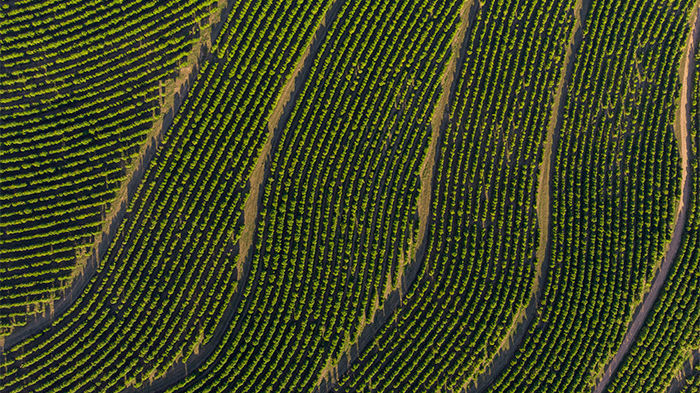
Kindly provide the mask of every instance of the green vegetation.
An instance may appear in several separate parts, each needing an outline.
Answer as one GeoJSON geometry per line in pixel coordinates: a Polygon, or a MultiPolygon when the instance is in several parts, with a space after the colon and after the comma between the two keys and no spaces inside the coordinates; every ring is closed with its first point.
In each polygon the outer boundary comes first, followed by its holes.
{"type": "Polygon", "coordinates": [[[674,207],[679,195],[678,145],[673,130],[679,87],[677,71],[687,31],[688,4],[624,1],[609,3],[593,1],[585,22],[584,39],[576,59],[570,92],[566,105],[553,177],[552,224],[552,249],[547,281],[537,315],[515,357],[490,390],[496,392],[571,392],[589,391],[608,360],[621,344],[628,322],[646,283],[651,282],[654,267],[658,264],[665,244],[670,238],[674,207]]]}
{"type": "Polygon", "coordinates": [[[68,392],[89,389],[103,392],[120,390],[127,386],[138,386],[153,376],[161,376],[178,359],[187,360],[197,347],[209,341],[236,287],[233,273],[237,258],[229,253],[242,227],[238,221],[247,193],[246,182],[266,135],[266,123],[276,97],[300,56],[324,10],[324,3],[298,5],[270,2],[237,8],[231,14],[213,48],[213,60],[205,63],[191,95],[164,138],[162,146],[138,190],[120,230],[96,276],[76,303],[42,332],[7,351],[0,367],[0,390],[14,392],[27,390],[68,392]],[[262,36],[259,25],[267,27],[262,36]],[[276,39],[280,33],[284,39],[280,42],[276,39]]]}
{"type": "Polygon", "coordinates": [[[538,165],[541,157],[554,95],[573,21],[571,15],[572,1],[553,1],[541,12],[536,12],[541,5],[536,0],[520,4],[506,1],[485,4],[477,10],[467,38],[465,61],[461,64],[454,102],[450,108],[450,122],[441,143],[426,262],[400,308],[339,383],[341,390],[358,391],[431,391],[458,390],[471,377],[478,375],[481,366],[494,355],[520,307],[528,300],[534,276],[534,257],[538,236],[535,212],[538,165]]]}
{"type": "MultiPolygon", "coordinates": [[[[691,200],[681,246],[664,286],[631,349],[608,386],[609,392],[652,392],[663,391],[678,373],[683,363],[687,361],[691,350],[697,350],[700,337],[700,219],[697,215],[698,198],[697,189],[697,181],[691,183],[691,200]]],[[[693,173],[698,174],[698,150],[700,123],[700,111],[697,105],[700,100],[700,67],[698,63],[700,56],[696,56],[691,123],[691,160],[693,173]]]]}
{"type": "Polygon", "coordinates": [[[336,363],[345,342],[355,340],[361,323],[371,318],[376,305],[382,304],[386,288],[393,286],[399,265],[415,241],[419,167],[428,147],[432,110],[439,96],[439,80],[450,55],[450,42],[456,28],[459,4],[415,1],[364,1],[344,3],[331,28],[274,154],[264,192],[260,226],[257,233],[256,248],[245,293],[221,345],[203,367],[179,385],[189,391],[225,390],[247,392],[269,389],[276,391],[312,391],[328,361],[336,363]]]}
{"type": "Polygon", "coordinates": [[[4,1],[0,22],[0,75],[0,164],[2,168],[0,179],[0,336],[10,333],[13,327],[25,325],[28,315],[44,311],[44,302],[60,297],[60,290],[67,285],[77,260],[90,254],[95,235],[101,232],[106,216],[131,163],[161,112],[161,84],[175,75],[182,59],[199,39],[199,22],[216,1],[183,1],[143,2],[134,0],[101,2],[56,0],[44,1],[4,1]]]}
{"type": "Polygon", "coordinates": [[[699,220],[696,215],[700,100],[700,55],[695,55],[689,178],[684,144],[678,145],[680,90],[688,80],[678,73],[685,53],[700,53],[688,36],[700,3],[684,0],[312,0],[106,0],[6,0],[0,8],[0,393],[114,391],[181,392],[445,392],[450,391],[533,392],[609,392],[696,391],[697,369],[682,380],[681,366],[700,351],[699,220]],[[639,317],[631,320],[655,276],[657,283],[639,317]]]}

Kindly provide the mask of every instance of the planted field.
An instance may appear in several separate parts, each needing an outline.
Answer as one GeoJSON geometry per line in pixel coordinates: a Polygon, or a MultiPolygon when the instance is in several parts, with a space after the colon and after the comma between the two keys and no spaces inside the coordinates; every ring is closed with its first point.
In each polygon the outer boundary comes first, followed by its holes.
{"type": "Polygon", "coordinates": [[[265,188],[247,289],[220,347],[202,369],[201,375],[193,374],[185,390],[257,391],[269,388],[282,391],[312,390],[326,364],[337,361],[343,345],[356,339],[359,330],[383,301],[386,292],[395,286],[399,270],[415,240],[419,166],[428,146],[430,115],[438,97],[441,72],[449,57],[450,38],[457,24],[458,4],[444,3],[401,2],[345,2],[331,26],[275,150],[265,188]],[[447,34],[434,34],[442,28],[447,34]]]}
{"type": "Polygon", "coordinates": [[[242,227],[239,219],[247,193],[246,182],[266,133],[266,122],[274,99],[302,51],[323,11],[321,3],[311,6],[291,6],[277,3],[245,7],[232,11],[212,50],[212,58],[204,64],[190,96],[163,139],[162,145],[138,190],[115,240],[83,295],[45,330],[13,347],[5,353],[0,384],[6,391],[77,391],[86,389],[117,391],[162,375],[176,360],[186,361],[196,348],[208,342],[236,286],[234,271],[237,259],[231,248],[242,227]],[[248,30],[240,29],[242,23],[256,19],[268,27],[266,38],[251,46],[251,38],[261,32],[251,24],[248,30]],[[285,32],[287,47],[278,46],[276,52],[268,53],[270,42],[280,32],[285,32]],[[279,14],[296,16],[291,20],[275,17],[279,14]],[[259,67],[266,75],[255,71],[259,67]]]}
{"type": "Polygon", "coordinates": [[[653,277],[674,223],[674,206],[679,196],[679,155],[673,127],[680,88],[678,81],[679,64],[687,30],[688,3],[684,7],[659,6],[654,2],[616,2],[612,5],[593,1],[585,23],[584,38],[575,63],[570,97],[567,101],[553,176],[551,251],[548,277],[535,321],[509,366],[491,387],[490,391],[586,391],[592,388],[607,362],[619,347],[640,296],[653,277]],[[639,41],[641,31],[654,33],[655,41],[647,35],[639,41]]]}
{"type": "Polygon", "coordinates": [[[614,0],[488,1],[457,0],[159,1],[10,0],[0,8],[0,392],[175,392],[252,391],[365,392],[594,392],[694,391],[699,341],[695,204],[700,90],[696,22],[698,5],[687,0],[641,1],[614,0]]]}
{"type": "MultiPolygon", "coordinates": [[[[668,386],[681,369],[683,364],[691,358],[691,351],[698,350],[700,341],[700,255],[700,230],[697,212],[698,196],[695,192],[697,183],[691,185],[691,196],[687,216],[687,221],[680,248],[662,291],[640,331],[639,336],[609,383],[606,390],[612,392],[625,392],[629,391],[648,392],[661,390],[668,386]]],[[[698,82],[700,75],[700,56],[696,55],[694,67],[691,68],[691,77],[694,82],[691,94],[693,107],[689,121],[690,143],[689,150],[692,158],[692,169],[695,174],[698,170],[698,148],[700,124],[700,112],[697,107],[700,97],[700,86],[698,82]]]]}
{"type": "Polygon", "coordinates": [[[425,262],[401,306],[338,384],[342,390],[383,391],[398,389],[409,391],[458,390],[469,379],[476,376],[496,352],[520,308],[527,300],[534,277],[535,248],[538,238],[535,216],[537,167],[540,160],[553,99],[573,21],[567,14],[574,2],[555,2],[536,17],[537,2],[520,4],[505,2],[473,7],[473,21],[467,32],[464,59],[459,65],[453,104],[449,107],[449,122],[441,139],[432,207],[432,220],[425,262]],[[543,32],[541,26],[554,26],[543,32]],[[504,17],[510,24],[499,23],[504,17]]]}
{"type": "Polygon", "coordinates": [[[176,1],[157,3],[144,3],[137,1],[95,3],[86,1],[3,2],[4,17],[0,19],[2,81],[0,85],[0,164],[2,168],[0,179],[0,335],[10,334],[13,327],[25,325],[28,315],[44,311],[45,302],[61,297],[61,290],[69,284],[77,262],[84,262],[91,255],[95,236],[101,233],[113,202],[135,156],[163,110],[166,86],[178,72],[183,59],[200,39],[199,25],[215,2],[176,1]]]}

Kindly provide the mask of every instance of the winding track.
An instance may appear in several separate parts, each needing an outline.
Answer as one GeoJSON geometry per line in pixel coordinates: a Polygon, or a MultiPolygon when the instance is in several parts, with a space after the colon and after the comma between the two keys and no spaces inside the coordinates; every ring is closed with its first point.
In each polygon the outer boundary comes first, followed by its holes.
{"type": "Polygon", "coordinates": [[[606,368],[602,378],[595,387],[594,393],[602,393],[635,339],[655,301],[666,279],[669,270],[679,248],[686,221],[686,213],[690,200],[690,185],[688,148],[689,142],[689,135],[688,131],[692,89],[692,71],[694,67],[694,54],[700,30],[698,11],[696,10],[686,47],[686,56],[684,68],[680,78],[682,82],[680,108],[680,153],[682,161],[682,177],[681,182],[682,186],[680,202],[677,210],[673,233],[669,248],[662,258],[659,271],[654,279],[650,290],[645,297],[641,307],[637,311],[621,345],[611,361],[606,368]]]}

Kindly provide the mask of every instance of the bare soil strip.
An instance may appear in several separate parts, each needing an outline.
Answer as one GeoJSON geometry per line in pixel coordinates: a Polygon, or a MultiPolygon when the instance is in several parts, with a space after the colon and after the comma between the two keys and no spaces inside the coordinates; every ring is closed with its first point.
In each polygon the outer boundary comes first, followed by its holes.
{"type": "Polygon", "coordinates": [[[460,71],[458,65],[462,63],[466,50],[465,43],[468,29],[474,19],[477,3],[473,0],[465,0],[462,5],[459,16],[462,23],[453,38],[451,45],[453,54],[445,70],[441,84],[443,88],[441,95],[435,107],[431,120],[431,127],[433,131],[426,157],[421,168],[420,187],[417,210],[417,214],[419,218],[419,229],[414,258],[405,265],[400,267],[404,269],[399,272],[400,286],[389,293],[384,302],[382,307],[376,310],[372,318],[361,330],[359,337],[355,342],[346,344],[346,348],[340,356],[337,364],[329,366],[321,375],[314,391],[319,392],[327,392],[331,390],[338,380],[347,370],[351,363],[357,359],[361,351],[365,349],[372,339],[392,314],[402,303],[402,298],[407,292],[416,275],[423,260],[427,246],[427,236],[429,224],[432,193],[438,155],[437,147],[441,141],[445,130],[449,122],[449,103],[453,100],[456,87],[456,82],[460,71]]]}
{"type": "Polygon", "coordinates": [[[674,377],[665,393],[678,393],[685,386],[685,382],[686,378],[690,376],[694,371],[694,367],[700,364],[700,350],[696,349],[689,356],[688,361],[684,363],[682,367],[678,372],[678,374],[674,377]]]}
{"type": "Polygon", "coordinates": [[[196,354],[191,355],[187,361],[174,364],[163,377],[150,384],[144,384],[139,390],[131,389],[126,391],[152,392],[162,391],[184,379],[188,374],[188,370],[194,370],[201,366],[215,350],[229,326],[231,320],[242,299],[243,288],[247,281],[254,250],[254,238],[259,222],[259,212],[262,208],[262,200],[265,183],[270,174],[270,165],[272,154],[277,148],[278,141],[298,97],[307,79],[316,56],[324,40],[329,29],[341,8],[345,0],[335,0],[317,26],[313,37],[300,59],[290,77],[285,83],[267,122],[268,135],[247,184],[250,192],[244,206],[244,229],[238,241],[239,256],[238,275],[238,287],[210,341],[198,349],[196,354]]]}
{"type": "Polygon", "coordinates": [[[559,138],[559,133],[563,120],[563,109],[566,103],[568,92],[568,86],[571,82],[575,56],[581,44],[583,37],[583,25],[592,0],[578,0],[574,9],[575,22],[566,52],[564,65],[552,105],[552,111],[548,126],[543,155],[540,163],[536,206],[538,226],[541,229],[539,243],[536,253],[535,282],[532,288],[530,302],[514,317],[514,322],[490,363],[483,367],[484,373],[479,376],[477,380],[470,380],[465,383],[462,390],[472,393],[481,392],[495,380],[509,363],[525,336],[528,327],[534,319],[544,286],[549,258],[551,254],[551,242],[549,236],[551,232],[551,221],[550,202],[552,195],[551,184],[559,138]]]}
{"type": "Polygon", "coordinates": [[[636,337],[655,301],[666,279],[670,267],[674,260],[680,245],[686,221],[686,209],[690,201],[690,178],[689,174],[690,164],[688,153],[688,147],[690,143],[688,130],[689,124],[690,107],[692,100],[692,86],[694,63],[694,55],[700,29],[698,14],[696,11],[686,47],[684,67],[680,79],[682,84],[679,110],[680,120],[678,126],[680,130],[680,153],[682,161],[682,186],[680,202],[678,207],[671,241],[666,253],[662,258],[659,271],[653,281],[649,292],[645,295],[643,303],[637,311],[620,347],[606,368],[602,378],[595,387],[594,393],[602,393],[636,337]]]}
{"type": "Polygon", "coordinates": [[[104,256],[118,229],[126,212],[128,206],[152,159],[156,152],[165,132],[172,124],[175,114],[185,99],[196,77],[202,61],[210,56],[209,49],[219,33],[231,4],[226,5],[226,0],[220,0],[215,11],[210,14],[209,25],[200,31],[200,38],[188,55],[188,63],[181,66],[175,79],[164,85],[166,95],[161,102],[161,114],[154,123],[138,154],[127,169],[126,178],[117,192],[117,196],[105,213],[103,228],[101,234],[97,236],[89,254],[79,256],[72,274],[72,281],[59,300],[45,304],[47,311],[42,314],[37,314],[25,325],[14,330],[10,335],[0,339],[0,352],[14,345],[45,328],[59,315],[66,311],[81,294],[94,274],[100,261],[104,256]]]}

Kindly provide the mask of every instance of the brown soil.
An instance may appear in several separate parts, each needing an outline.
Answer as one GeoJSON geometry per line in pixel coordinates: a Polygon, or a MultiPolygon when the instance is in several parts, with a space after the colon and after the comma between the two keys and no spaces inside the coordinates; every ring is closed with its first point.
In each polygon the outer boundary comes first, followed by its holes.
{"type": "Polygon", "coordinates": [[[690,108],[692,100],[692,84],[694,64],[694,55],[700,29],[700,20],[696,11],[692,24],[692,28],[687,43],[685,64],[681,78],[682,87],[681,92],[680,111],[680,153],[682,161],[682,188],[680,202],[677,210],[672,239],[668,248],[660,263],[660,268],[652,283],[650,291],[646,295],[643,302],[636,312],[621,345],[611,361],[605,369],[602,379],[597,383],[594,392],[601,393],[609,382],[612,375],[626,354],[643,324],[657,297],[666,279],[670,267],[679,248],[686,220],[686,209],[690,201],[690,185],[688,147],[690,142],[688,133],[690,108]]]}
{"type": "Polygon", "coordinates": [[[700,362],[700,350],[696,349],[688,356],[689,360],[683,364],[677,375],[673,378],[666,392],[667,393],[676,393],[680,392],[685,385],[685,380],[694,373],[697,367],[700,362]]]}

